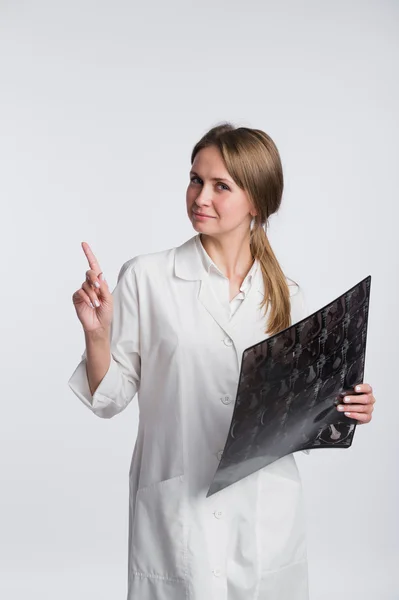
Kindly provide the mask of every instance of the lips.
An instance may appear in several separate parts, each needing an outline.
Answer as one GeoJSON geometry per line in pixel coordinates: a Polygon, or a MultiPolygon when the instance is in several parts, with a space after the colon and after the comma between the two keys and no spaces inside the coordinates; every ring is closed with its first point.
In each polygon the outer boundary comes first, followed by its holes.
{"type": "Polygon", "coordinates": [[[206,217],[211,218],[215,218],[209,215],[207,215],[200,213],[196,213],[198,212],[193,211],[194,214],[198,216],[206,217]]]}

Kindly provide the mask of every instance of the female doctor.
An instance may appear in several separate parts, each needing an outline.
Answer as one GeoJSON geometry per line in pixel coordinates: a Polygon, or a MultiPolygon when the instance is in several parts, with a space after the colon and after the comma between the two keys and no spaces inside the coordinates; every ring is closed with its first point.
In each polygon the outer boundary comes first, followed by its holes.
{"type": "MultiPolygon", "coordinates": [[[[264,131],[244,127],[236,128],[227,123],[214,127],[194,146],[186,198],[187,214],[197,235],[177,247],[132,258],[121,266],[116,287],[111,294],[94,254],[86,243],[81,243],[90,267],[81,288],[73,294],[73,302],[84,331],[86,345],[82,359],[68,382],[75,395],[97,416],[109,419],[124,410],[137,393],[139,408],[139,425],[129,475],[128,600],[309,600],[304,506],[299,472],[292,453],[207,498],[207,491],[218,465],[230,425],[238,381],[243,350],[307,316],[301,287],[284,275],[266,236],[267,220],[280,206],[283,189],[282,165],[276,145],[264,131]]],[[[375,400],[370,385],[362,383],[357,390],[363,392],[337,408],[362,423],[370,422],[375,400]]]]}

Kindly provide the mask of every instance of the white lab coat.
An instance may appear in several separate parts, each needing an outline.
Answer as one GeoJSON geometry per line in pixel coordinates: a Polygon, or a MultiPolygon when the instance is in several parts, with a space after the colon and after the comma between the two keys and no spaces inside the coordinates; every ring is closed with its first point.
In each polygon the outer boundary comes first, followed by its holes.
{"type": "MultiPolygon", "coordinates": [[[[68,384],[80,400],[99,417],[110,418],[123,410],[138,392],[139,425],[129,473],[130,490],[129,511],[128,600],[308,600],[308,581],[305,515],[300,475],[292,453],[208,498],[206,494],[220,459],[231,421],[243,350],[266,338],[264,310],[258,310],[264,291],[261,269],[256,269],[250,290],[231,319],[214,294],[199,254],[194,236],[179,247],[134,257],[122,265],[114,292],[114,314],[111,331],[112,364],[92,397],[88,385],[84,353],[68,384]]],[[[289,278],[292,324],[307,316],[301,289],[289,278]]]]}

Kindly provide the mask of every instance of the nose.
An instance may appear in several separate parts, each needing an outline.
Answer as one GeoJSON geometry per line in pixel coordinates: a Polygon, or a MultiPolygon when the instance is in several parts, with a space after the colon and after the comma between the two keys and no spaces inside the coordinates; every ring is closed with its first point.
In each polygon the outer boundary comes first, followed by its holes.
{"type": "Polygon", "coordinates": [[[210,206],[212,203],[212,190],[208,189],[204,186],[203,187],[196,197],[195,202],[199,207],[204,206],[210,206]]]}

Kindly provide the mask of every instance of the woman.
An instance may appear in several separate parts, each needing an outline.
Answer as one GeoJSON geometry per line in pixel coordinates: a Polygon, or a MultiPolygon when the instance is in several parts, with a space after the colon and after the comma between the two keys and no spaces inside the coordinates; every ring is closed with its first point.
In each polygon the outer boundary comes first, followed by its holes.
{"type": "MultiPolygon", "coordinates": [[[[307,316],[300,287],[283,274],[265,233],[268,217],[279,209],[283,188],[283,176],[279,153],[270,136],[259,130],[225,124],[212,128],[194,147],[191,159],[192,166],[186,198],[187,213],[197,234],[179,247],[132,258],[122,265],[115,290],[111,294],[89,245],[82,244],[90,265],[85,282],[72,298],[85,333],[86,349],[68,384],[74,392],[98,417],[109,418],[122,411],[138,392],[139,427],[130,470],[130,495],[128,600],[308,600],[308,583],[304,510],[300,476],[292,453],[208,498],[206,494],[218,465],[230,425],[243,350],[307,316]]],[[[369,423],[375,400],[370,385],[362,384],[361,393],[350,406],[351,417],[369,423]]]]}

